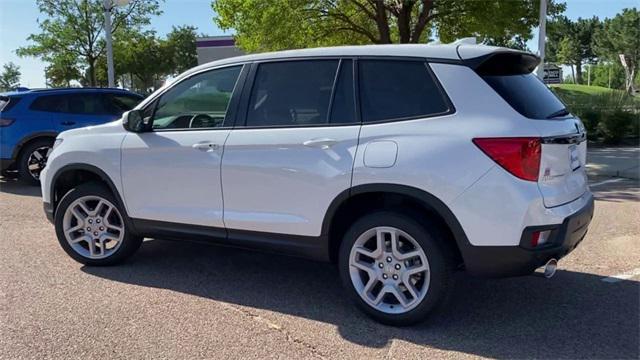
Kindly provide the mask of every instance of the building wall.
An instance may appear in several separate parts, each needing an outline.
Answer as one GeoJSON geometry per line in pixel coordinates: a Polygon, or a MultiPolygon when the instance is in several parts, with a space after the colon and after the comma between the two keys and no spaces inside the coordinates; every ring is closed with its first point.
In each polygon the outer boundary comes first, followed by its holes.
{"type": "Polygon", "coordinates": [[[198,58],[198,63],[201,64],[221,59],[237,56],[244,55],[244,52],[235,46],[235,42],[232,36],[218,36],[214,37],[205,37],[196,39],[197,54],[198,58]]]}

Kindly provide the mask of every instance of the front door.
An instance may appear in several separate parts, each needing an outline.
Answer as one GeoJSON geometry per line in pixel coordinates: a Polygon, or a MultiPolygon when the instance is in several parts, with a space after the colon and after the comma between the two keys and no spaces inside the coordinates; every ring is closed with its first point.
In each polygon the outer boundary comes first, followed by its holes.
{"type": "Polygon", "coordinates": [[[223,209],[220,170],[223,146],[229,134],[229,107],[243,66],[234,66],[200,73],[179,82],[144,109],[145,116],[151,116],[152,132],[127,134],[122,146],[122,180],[127,210],[131,218],[185,224],[223,228],[222,213],[223,209]]]}
{"type": "Polygon", "coordinates": [[[352,170],[360,125],[355,116],[353,89],[353,60],[326,59],[322,60],[298,60],[257,63],[252,87],[244,96],[242,116],[226,141],[222,169],[222,178],[225,204],[224,221],[231,237],[234,230],[241,230],[309,236],[320,236],[324,216],[331,202],[336,196],[350,187],[352,170]]]}

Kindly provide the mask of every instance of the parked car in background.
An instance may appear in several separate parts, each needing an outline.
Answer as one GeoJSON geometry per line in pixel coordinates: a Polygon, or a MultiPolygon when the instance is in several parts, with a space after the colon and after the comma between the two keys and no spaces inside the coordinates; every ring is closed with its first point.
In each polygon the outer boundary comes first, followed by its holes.
{"type": "Polygon", "coordinates": [[[203,240],[235,246],[256,248],[336,262],[347,294],[370,316],[386,324],[407,325],[421,320],[445,299],[452,286],[452,272],[461,269],[480,276],[524,276],[545,265],[548,278],[554,274],[557,261],[573,250],[584,238],[593,213],[593,199],[585,175],[586,137],[582,122],[566,110],[564,104],[531,72],[540,62],[535,55],[503,48],[472,45],[379,45],[298,50],[236,57],[207,64],[188,71],[122,116],[122,121],[61,133],[42,174],[43,208],[55,227],[60,246],[74,259],[86,265],[111,265],[125,260],[137,250],[144,237],[203,240]]]}
{"type": "Polygon", "coordinates": [[[17,91],[0,94],[0,171],[17,170],[21,180],[36,185],[39,181],[40,173],[45,165],[57,134],[65,130],[110,122],[120,117],[122,113],[135,107],[143,98],[142,96],[122,89],[88,88],[62,88],[60,89],[50,89],[17,91]]]}

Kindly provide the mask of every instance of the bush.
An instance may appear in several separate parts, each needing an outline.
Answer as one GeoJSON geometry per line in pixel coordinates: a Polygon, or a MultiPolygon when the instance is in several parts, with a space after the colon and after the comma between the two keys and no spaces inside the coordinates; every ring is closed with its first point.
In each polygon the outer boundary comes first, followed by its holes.
{"type": "Polygon", "coordinates": [[[640,99],[635,98],[621,91],[612,90],[596,87],[570,85],[561,87],[552,87],[553,91],[561,98],[571,112],[581,118],[587,131],[590,140],[601,140],[610,144],[618,144],[625,136],[640,136],[640,99]]]}
{"type": "Polygon", "coordinates": [[[600,123],[598,129],[603,138],[603,142],[607,144],[618,144],[627,135],[631,134],[632,128],[632,124],[637,121],[637,115],[628,111],[620,110],[616,110],[616,111],[606,114],[600,123]]]}
{"type": "Polygon", "coordinates": [[[587,132],[588,136],[591,137],[596,135],[598,131],[598,126],[601,119],[602,113],[591,109],[587,109],[580,113],[576,113],[580,118],[584,124],[587,132]]]}

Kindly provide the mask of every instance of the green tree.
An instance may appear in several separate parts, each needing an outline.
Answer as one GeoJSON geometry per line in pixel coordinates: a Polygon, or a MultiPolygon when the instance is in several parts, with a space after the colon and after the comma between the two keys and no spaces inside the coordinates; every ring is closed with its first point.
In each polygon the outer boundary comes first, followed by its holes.
{"type": "MultiPolygon", "coordinates": [[[[428,41],[432,29],[436,30],[443,43],[465,36],[475,36],[486,42],[500,45],[508,44],[516,37],[526,40],[531,38],[531,28],[537,23],[539,0],[506,1],[494,0],[480,1],[472,0],[271,0],[214,0],[212,6],[217,15],[214,20],[221,29],[235,29],[237,42],[246,51],[261,51],[346,44],[385,43],[419,43],[428,41]]],[[[550,0],[550,14],[555,15],[564,10],[564,5],[550,0]]]]}
{"type": "Polygon", "coordinates": [[[559,16],[549,23],[547,37],[548,37],[546,58],[550,62],[557,62],[571,66],[574,73],[574,81],[579,84],[583,83],[582,78],[582,67],[585,62],[594,62],[596,55],[594,49],[594,37],[596,33],[602,25],[597,17],[586,19],[579,18],[574,22],[564,16],[559,16]]]}
{"type": "Polygon", "coordinates": [[[47,80],[47,85],[53,87],[69,87],[72,81],[77,80],[81,78],[81,72],[78,66],[77,58],[70,53],[60,53],[62,54],[57,54],[49,58],[49,64],[45,69],[45,76],[47,80]]]}
{"type": "MultiPolygon", "coordinates": [[[[94,86],[97,82],[95,68],[97,59],[106,52],[102,38],[104,34],[104,17],[103,0],[36,0],[39,10],[46,18],[39,23],[41,33],[29,35],[28,39],[34,43],[18,49],[17,54],[21,56],[38,56],[47,62],[54,63],[60,55],[67,59],[75,58],[77,67],[87,71],[87,84],[94,86]]],[[[112,32],[115,33],[125,27],[137,28],[143,25],[149,24],[151,15],[160,15],[159,0],[131,0],[127,6],[120,8],[115,6],[112,10],[112,32]]]]}
{"type": "Polygon", "coordinates": [[[556,59],[559,63],[570,66],[572,75],[572,83],[579,83],[581,78],[579,74],[576,78],[576,73],[573,66],[580,58],[580,50],[578,44],[569,37],[564,37],[560,42],[557,50],[556,59]]]}
{"type": "Polygon", "coordinates": [[[162,46],[165,47],[165,51],[169,56],[169,60],[172,76],[183,72],[197,65],[198,63],[196,48],[196,28],[191,26],[180,26],[178,27],[173,27],[171,32],[167,34],[166,40],[162,42],[162,46]]]}
{"type": "Polygon", "coordinates": [[[7,91],[12,90],[20,86],[20,78],[21,74],[19,66],[18,66],[12,62],[10,62],[3,65],[2,73],[1,71],[0,76],[0,91],[7,91]]]}
{"type": "Polygon", "coordinates": [[[118,36],[114,46],[114,55],[118,60],[116,67],[116,71],[121,74],[130,74],[134,79],[135,89],[144,93],[156,88],[156,82],[162,79],[166,75],[172,73],[172,65],[171,54],[168,48],[163,45],[163,40],[158,39],[154,31],[147,31],[143,32],[133,31],[131,32],[124,32],[118,36]]]}
{"type": "Polygon", "coordinates": [[[621,63],[620,56],[624,57],[625,62],[627,66],[625,70],[625,90],[630,93],[633,92],[634,80],[640,66],[640,12],[635,8],[631,9],[625,9],[613,18],[605,20],[602,30],[597,33],[596,38],[596,51],[598,55],[613,62],[621,63]]]}
{"type": "Polygon", "coordinates": [[[615,89],[624,89],[625,74],[623,68],[619,62],[602,62],[592,67],[591,84],[595,86],[609,87],[615,89]]]}

